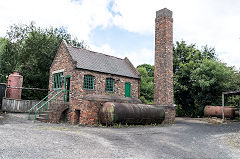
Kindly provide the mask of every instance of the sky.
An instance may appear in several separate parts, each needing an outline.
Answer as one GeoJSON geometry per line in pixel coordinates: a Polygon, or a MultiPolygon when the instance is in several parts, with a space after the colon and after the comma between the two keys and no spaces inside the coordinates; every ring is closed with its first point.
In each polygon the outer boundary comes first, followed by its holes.
{"type": "Polygon", "coordinates": [[[15,24],[29,24],[33,20],[39,27],[62,27],[66,28],[68,32],[80,40],[84,40],[91,50],[122,58],[128,57],[135,66],[145,63],[150,64],[154,64],[154,43],[155,21],[156,11],[163,8],[167,8],[173,11],[173,29],[174,42],[184,40],[188,44],[196,44],[200,50],[205,45],[215,48],[218,58],[229,66],[233,66],[238,70],[240,67],[240,0],[0,0],[0,37],[4,37],[9,26],[15,24]]]}

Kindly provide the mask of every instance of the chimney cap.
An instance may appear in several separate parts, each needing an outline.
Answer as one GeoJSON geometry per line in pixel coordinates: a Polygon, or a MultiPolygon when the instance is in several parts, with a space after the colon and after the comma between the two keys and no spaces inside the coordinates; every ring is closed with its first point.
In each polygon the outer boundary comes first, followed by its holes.
{"type": "Polygon", "coordinates": [[[156,11],[156,17],[168,17],[172,18],[172,11],[166,8],[164,8],[158,11],[156,11]]]}

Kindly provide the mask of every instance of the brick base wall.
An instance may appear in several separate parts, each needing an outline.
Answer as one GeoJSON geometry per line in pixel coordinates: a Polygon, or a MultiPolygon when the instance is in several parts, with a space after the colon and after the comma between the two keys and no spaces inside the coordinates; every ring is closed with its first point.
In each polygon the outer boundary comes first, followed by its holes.
{"type": "Polygon", "coordinates": [[[66,104],[62,104],[56,105],[55,110],[54,109],[51,105],[51,108],[49,109],[51,112],[50,114],[49,112],[48,118],[50,122],[55,122],[53,123],[59,122],[62,114],[67,108],[68,110],[70,106],[69,103],[64,103],[66,104]]]}
{"type": "Polygon", "coordinates": [[[87,125],[95,125],[99,123],[98,118],[99,109],[101,105],[101,103],[96,101],[97,102],[92,102],[85,100],[81,101],[75,101],[73,106],[72,106],[69,114],[69,118],[70,122],[74,124],[87,125]],[[79,114],[77,114],[78,112],[76,111],[80,111],[79,114]],[[78,120],[78,124],[77,122],[78,120]]]}
{"type": "Polygon", "coordinates": [[[175,123],[175,119],[176,111],[175,107],[171,106],[161,106],[164,107],[165,113],[165,121],[164,119],[163,124],[171,124],[175,123]]]}
{"type": "Polygon", "coordinates": [[[142,102],[138,99],[134,98],[129,98],[117,96],[103,95],[87,95],[83,97],[83,100],[81,100],[73,101],[72,104],[69,115],[69,121],[74,124],[87,125],[95,125],[100,123],[99,118],[99,113],[100,109],[103,105],[106,102],[110,102],[129,103],[140,103],[142,102]],[[80,112],[79,116],[77,113],[79,113],[76,111],[80,111],[80,112]],[[78,124],[77,122],[78,120],[78,124]]]}
{"type": "MultiPolygon", "coordinates": [[[[129,103],[133,103],[137,104],[141,103],[141,101],[136,99],[120,97],[115,96],[97,95],[93,95],[89,96],[84,97],[85,100],[73,101],[71,105],[69,103],[67,104],[59,104],[59,105],[55,107],[55,112],[51,106],[52,113],[49,114],[49,118],[50,122],[59,122],[61,117],[63,113],[67,113],[66,117],[68,121],[69,121],[73,124],[86,125],[96,125],[100,123],[99,115],[100,109],[103,105],[106,102],[110,102],[129,103]],[[67,110],[69,111],[67,112],[63,112],[67,110]]],[[[165,124],[173,124],[175,121],[175,113],[176,115],[175,107],[171,106],[160,106],[158,107],[163,107],[165,112],[165,118],[163,122],[165,124]]]]}

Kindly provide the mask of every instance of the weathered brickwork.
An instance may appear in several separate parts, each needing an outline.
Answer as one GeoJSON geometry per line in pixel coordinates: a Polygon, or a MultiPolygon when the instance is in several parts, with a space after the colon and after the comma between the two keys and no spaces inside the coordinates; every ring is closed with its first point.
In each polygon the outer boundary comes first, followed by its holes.
{"type": "Polygon", "coordinates": [[[116,95],[124,97],[125,95],[125,84],[126,82],[130,82],[131,84],[131,97],[135,98],[139,98],[139,85],[140,81],[136,79],[123,77],[118,76],[114,75],[107,74],[94,72],[92,71],[76,69],[74,74],[73,74],[71,79],[72,91],[72,100],[78,100],[82,98],[85,94],[95,94],[116,95]],[[84,75],[92,75],[95,77],[94,86],[94,90],[86,90],[83,88],[84,80],[84,75]],[[114,92],[106,92],[105,90],[106,78],[110,78],[110,77],[114,79],[115,80],[114,85],[114,92]]]}
{"type": "Polygon", "coordinates": [[[157,11],[156,15],[155,24],[155,55],[154,86],[154,104],[159,105],[168,105],[173,106],[173,25],[172,12],[165,8],[164,9],[157,11]]]}
{"type": "Polygon", "coordinates": [[[155,27],[155,59],[154,82],[154,104],[163,106],[165,111],[165,119],[163,123],[174,123],[175,119],[175,115],[176,113],[174,105],[173,84],[173,24],[172,11],[169,10],[165,8],[156,12],[155,27]]]}
{"type": "Polygon", "coordinates": [[[56,107],[54,109],[53,104],[55,103],[51,102],[51,106],[52,105],[49,110],[52,112],[48,114],[48,117],[49,121],[54,122],[59,122],[61,117],[62,116],[64,111],[69,110],[67,111],[71,110],[69,108],[69,106],[70,108],[69,103],[61,103],[63,104],[58,103],[54,106],[56,107]]]}
{"type": "MultiPolygon", "coordinates": [[[[70,76],[70,90],[69,107],[70,111],[69,115],[69,119],[72,123],[76,123],[78,120],[80,124],[96,124],[98,121],[98,111],[100,106],[83,99],[84,96],[88,94],[94,94],[109,95],[125,97],[125,83],[130,81],[131,85],[131,98],[139,98],[140,94],[140,80],[132,78],[97,72],[88,70],[79,69],[75,67],[76,62],[72,60],[71,56],[69,54],[65,43],[63,42],[59,48],[58,52],[54,60],[50,69],[49,85],[49,89],[52,90],[53,76],[53,72],[60,70],[63,72],[63,76],[70,76]],[[83,88],[84,82],[84,75],[92,75],[95,77],[94,86],[94,90],[87,90],[83,88]],[[106,92],[105,90],[106,78],[112,78],[115,80],[114,85],[114,92],[106,92]],[[80,115],[79,120],[77,118],[76,111],[78,110],[80,111],[80,115]]],[[[62,88],[64,89],[64,84],[62,88]]],[[[62,96],[59,97],[62,98],[62,96]]]]}
{"type": "Polygon", "coordinates": [[[165,118],[163,122],[165,124],[173,124],[175,121],[175,116],[176,114],[175,107],[171,106],[161,106],[164,108],[165,112],[165,118]]]}

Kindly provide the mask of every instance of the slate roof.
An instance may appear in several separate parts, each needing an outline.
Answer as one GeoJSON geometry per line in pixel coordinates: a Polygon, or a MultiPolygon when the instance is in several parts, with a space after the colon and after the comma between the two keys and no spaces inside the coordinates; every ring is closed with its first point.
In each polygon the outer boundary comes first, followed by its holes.
{"type": "Polygon", "coordinates": [[[67,45],[67,48],[74,61],[76,61],[77,62],[76,67],[78,68],[90,70],[99,72],[112,74],[117,75],[134,78],[140,79],[140,76],[136,69],[127,58],[123,59],[103,54],[80,48],[74,47],[67,45]]]}

